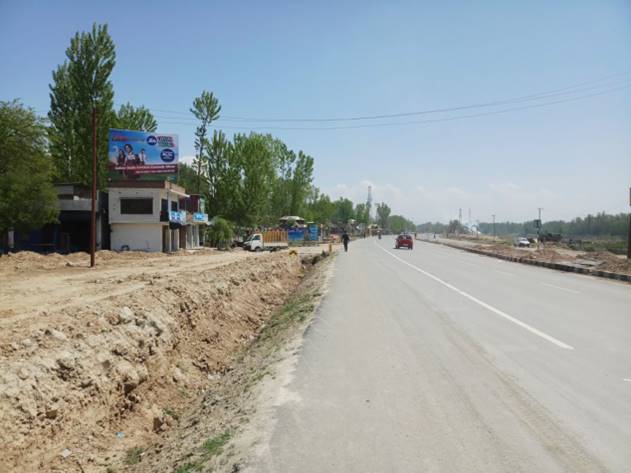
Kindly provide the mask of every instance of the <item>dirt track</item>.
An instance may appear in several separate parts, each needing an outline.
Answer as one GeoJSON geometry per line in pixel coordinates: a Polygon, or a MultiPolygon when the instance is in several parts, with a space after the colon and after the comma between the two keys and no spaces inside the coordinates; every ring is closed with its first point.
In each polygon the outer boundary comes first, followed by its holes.
{"type": "Polygon", "coordinates": [[[89,269],[87,254],[46,256],[24,253],[0,259],[0,396],[0,463],[13,472],[54,471],[100,472],[132,446],[145,443],[173,425],[173,407],[182,403],[185,398],[201,393],[210,378],[223,372],[233,356],[253,340],[274,308],[278,307],[300,282],[304,270],[300,257],[286,252],[275,254],[252,254],[239,251],[226,253],[207,250],[175,255],[99,252],[96,269],[89,269]]]}

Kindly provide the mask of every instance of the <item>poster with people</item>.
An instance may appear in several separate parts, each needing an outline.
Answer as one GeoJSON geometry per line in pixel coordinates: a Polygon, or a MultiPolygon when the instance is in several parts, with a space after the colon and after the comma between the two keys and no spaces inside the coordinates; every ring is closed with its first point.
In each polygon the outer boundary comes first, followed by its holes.
{"type": "Polygon", "coordinates": [[[109,129],[108,166],[110,178],[115,179],[161,179],[177,173],[178,161],[178,136],[174,134],[168,134],[130,130],[109,129]]]}

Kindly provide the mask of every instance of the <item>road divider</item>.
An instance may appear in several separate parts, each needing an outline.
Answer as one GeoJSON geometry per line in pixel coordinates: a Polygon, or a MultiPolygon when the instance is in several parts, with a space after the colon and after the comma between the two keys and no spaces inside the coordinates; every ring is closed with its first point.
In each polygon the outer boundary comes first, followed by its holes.
{"type": "Polygon", "coordinates": [[[493,313],[509,321],[557,346],[557,347],[573,351],[574,347],[556,338],[541,331],[518,319],[471,295],[436,276],[405,260],[396,255],[374,242],[375,245],[383,251],[397,260],[438,283],[450,289],[471,301],[483,307],[493,313]]]}

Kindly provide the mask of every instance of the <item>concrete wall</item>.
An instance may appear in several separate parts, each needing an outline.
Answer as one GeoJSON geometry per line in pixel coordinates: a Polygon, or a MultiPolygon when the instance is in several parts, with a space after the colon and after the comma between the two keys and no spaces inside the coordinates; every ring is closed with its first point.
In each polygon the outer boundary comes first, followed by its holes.
{"type": "Polygon", "coordinates": [[[128,246],[130,250],[153,251],[162,251],[162,231],[163,225],[158,223],[154,224],[130,223],[111,223],[111,250],[120,250],[124,245],[128,246]]]}
{"type": "MultiPolygon", "coordinates": [[[[132,223],[136,224],[143,223],[159,223],[162,198],[167,198],[167,194],[166,190],[160,189],[145,189],[109,188],[109,221],[111,224],[118,223],[132,223]],[[153,198],[153,213],[144,215],[132,214],[121,214],[120,209],[120,198],[153,198]]],[[[177,196],[171,192],[171,200],[176,200],[177,196]]],[[[112,249],[118,249],[113,242],[112,249]]]]}

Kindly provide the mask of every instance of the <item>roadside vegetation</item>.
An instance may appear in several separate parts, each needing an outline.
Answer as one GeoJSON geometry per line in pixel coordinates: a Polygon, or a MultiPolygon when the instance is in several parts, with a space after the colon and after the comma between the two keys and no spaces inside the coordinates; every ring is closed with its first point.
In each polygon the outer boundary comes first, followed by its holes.
{"type": "MultiPolygon", "coordinates": [[[[5,145],[0,158],[0,170],[6,178],[0,193],[0,224],[0,236],[12,229],[27,231],[55,221],[57,197],[52,186],[52,182],[70,182],[91,185],[92,111],[96,113],[97,135],[97,184],[101,189],[107,186],[108,132],[110,128],[156,131],[159,126],[158,119],[148,107],[128,102],[115,109],[115,88],[111,78],[116,66],[116,46],[106,26],[94,23],[90,31],[76,32],[65,52],[65,61],[53,71],[50,86],[50,109],[46,118],[38,117],[33,110],[16,101],[0,103],[0,136],[5,145]],[[31,205],[14,205],[31,201],[31,205]]],[[[275,226],[281,216],[298,216],[325,226],[361,232],[374,222],[394,232],[412,231],[415,225],[403,216],[390,214],[390,207],[384,203],[377,205],[376,220],[370,216],[375,213],[370,201],[355,203],[344,197],[334,200],[315,186],[313,180],[315,159],[301,150],[292,150],[281,140],[269,134],[239,133],[230,137],[220,130],[212,130],[212,123],[221,117],[221,103],[211,92],[205,90],[192,99],[191,119],[198,121],[194,131],[196,156],[191,166],[181,163],[176,181],[191,193],[198,193],[205,197],[210,217],[222,217],[233,230],[263,226],[275,226]]],[[[227,235],[223,226],[219,234],[227,235]]]]}

